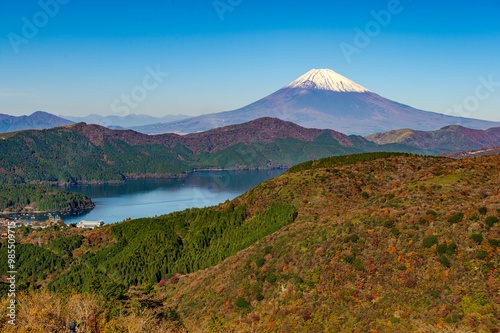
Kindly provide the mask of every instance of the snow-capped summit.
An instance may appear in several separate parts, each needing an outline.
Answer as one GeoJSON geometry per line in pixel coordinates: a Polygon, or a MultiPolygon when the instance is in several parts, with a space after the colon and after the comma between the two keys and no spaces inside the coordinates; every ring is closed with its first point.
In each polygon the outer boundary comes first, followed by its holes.
{"type": "Polygon", "coordinates": [[[329,69],[312,69],[312,70],[303,75],[285,87],[286,88],[296,88],[311,89],[328,90],[336,92],[355,92],[359,93],[370,92],[369,90],[347,78],[329,69]]]}
{"type": "Polygon", "coordinates": [[[272,117],[293,122],[303,127],[310,128],[332,129],[342,133],[364,135],[404,128],[428,131],[445,126],[455,124],[477,129],[485,129],[495,127],[500,127],[500,122],[496,122],[456,117],[420,110],[385,98],[328,69],[313,69],[283,88],[255,102],[236,110],[198,116],[189,119],[163,124],[152,125],[148,128],[133,128],[139,131],[150,134],[157,134],[169,132],[186,133],[193,133],[219,127],[246,122],[263,117],[272,117]]]}

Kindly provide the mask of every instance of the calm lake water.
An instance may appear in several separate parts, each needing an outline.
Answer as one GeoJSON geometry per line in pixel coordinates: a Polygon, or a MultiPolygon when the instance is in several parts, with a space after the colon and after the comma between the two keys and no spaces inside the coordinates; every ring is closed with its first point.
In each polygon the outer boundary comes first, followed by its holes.
{"type": "MultiPolygon", "coordinates": [[[[195,207],[203,207],[215,205],[238,196],[262,182],[282,174],[286,170],[253,170],[249,171],[201,171],[190,174],[187,178],[179,180],[140,180],[128,181],[123,184],[76,185],[63,187],[67,191],[82,193],[90,197],[94,202],[96,206],[92,211],[75,216],[61,215],[65,223],[75,223],[81,220],[97,221],[102,220],[106,223],[114,223],[122,221],[128,218],[151,217],[195,207]]],[[[44,220],[47,216],[40,214],[36,216],[36,220],[44,220]]]]}

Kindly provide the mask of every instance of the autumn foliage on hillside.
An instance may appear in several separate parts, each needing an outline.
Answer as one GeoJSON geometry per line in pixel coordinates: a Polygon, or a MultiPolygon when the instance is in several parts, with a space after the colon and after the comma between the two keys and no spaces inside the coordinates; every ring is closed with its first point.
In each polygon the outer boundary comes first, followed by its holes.
{"type": "MultiPolygon", "coordinates": [[[[106,299],[97,292],[49,293],[42,288],[28,289],[19,296],[19,320],[30,325],[23,332],[39,329],[50,332],[64,332],[63,323],[74,317],[90,332],[424,332],[497,332],[500,325],[499,261],[500,247],[500,155],[459,160],[398,154],[383,156],[374,154],[331,158],[304,164],[260,185],[232,201],[215,208],[221,211],[244,207],[248,216],[261,212],[272,204],[293,205],[298,215],[294,221],[214,266],[186,274],[179,272],[152,284],[129,286],[125,293],[113,299],[106,299]],[[39,305],[43,303],[44,316],[37,316],[39,305]]],[[[3,321],[1,331],[13,332],[3,321]]]]}

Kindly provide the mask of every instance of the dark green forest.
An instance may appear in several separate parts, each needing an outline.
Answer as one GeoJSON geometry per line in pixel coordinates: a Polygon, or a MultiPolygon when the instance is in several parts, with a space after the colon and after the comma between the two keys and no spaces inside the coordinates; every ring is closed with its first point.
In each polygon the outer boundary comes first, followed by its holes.
{"type": "Polygon", "coordinates": [[[4,140],[0,140],[0,166],[5,172],[0,173],[0,183],[11,184],[34,182],[61,182],[68,183],[102,181],[121,181],[125,179],[127,174],[155,173],[160,174],[178,174],[189,170],[188,164],[176,159],[178,153],[158,145],[144,146],[132,146],[116,139],[112,143],[106,142],[102,147],[95,145],[82,135],[66,129],[58,128],[44,131],[24,131],[4,140]]]}
{"type": "Polygon", "coordinates": [[[90,198],[81,194],[68,192],[46,185],[37,185],[23,184],[21,185],[0,185],[0,211],[13,211],[11,212],[21,211],[26,209],[38,211],[49,211],[53,212],[66,211],[73,211],[92,208],[94,205],[90,198]]]}
{"type": "MultiPolygon", "coordinates": [[[[72,256],[72,251],[82,246],[82,236],[63,234],[55,240],[41,247],[29,244],[18,245],[16,249],[20,271],[19,282],[34,289],[34,282],[49,279],[49,289],[63,293],[66,290],[91,291],[117,296],[116,291],[125,290],[126,286],[156,283],[177,273],[189,273],[212,266],[241,250],[246,248],[262,238],[293,222],[297,215],[295,208],[291,205],[273,204],[262,212],[250,216],[247,212],[245,206],[234,207],[230,203],[223,211],[212,208],[192,209],[152,218],[143,218],[120,223],[109,227],[114,240],[110,245],[96,251],[90,251],[76,258],[72,256]]],[[[0,250],[0,256],[7,256],[7,248],[5,244],[0,250]]],[[[0,269],[7,270],[5,262],[0,264],[0,269]]]]}
{"type": "MultiPolygon", "coordinates": [[[[312,141],[303,141],[291,138],[277,139],[270,143],[251,142],[247,143],[240,143],[218,150],[195,153],[180,143],[172,144],[167,141],[161,144],[154,137],[137,139],[129,133],[132,137],[127,139],[110,135],[106,136],[101,133],[91,133],[90,139],[80,133],[69,128],[56,128],[42,131],[24,131],[0,140],[0,183],[7,184],[42,182],[76,183],[81,182],[122,181],[128,178],[145,177],[159,177],[178,176],[199,168],[221,168],[244,169],[290,167],[299,163],[326,157],[377,151],[390,151],[420,153],[428,153],[419,149],[397,144],[379,145],[356,136],[350,136],[353,146],[343,146],[327,132],[321,134],[312,141]]],[[[222,143],[214,142],[214,147],[222,143]]],[[[90,131],[94,129],[84,129],[90,131]]]]}

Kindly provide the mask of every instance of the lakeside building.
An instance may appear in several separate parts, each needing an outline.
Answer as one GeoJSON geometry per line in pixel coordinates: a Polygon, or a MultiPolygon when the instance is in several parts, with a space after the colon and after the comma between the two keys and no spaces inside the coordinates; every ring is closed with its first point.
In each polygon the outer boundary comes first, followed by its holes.
{"type": "Polygon", "coordinates": [[[0,237],[7,237],[2,235],[1,231],[5,230],[12,227],[16,228],[24,226],[33,228],[34,229],[43,229],[55,226],[64,227],[68,227],[64,223],[60,218],[61,217],[56,216],[56,218],[49,219],[44,222],[38,221],[29,221],[13,219],[4,218],[0,218],[0,233],[0,237]]]}
{"type": "Polygon", "coordinates": [[[87,221],[83,220],[77,223],[77,225],[78,228],[88,228],[93,229],[96,227],[102,226],[104,225],[104,221],[103,220],[95,221],[87,221]]]}

